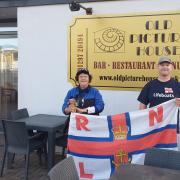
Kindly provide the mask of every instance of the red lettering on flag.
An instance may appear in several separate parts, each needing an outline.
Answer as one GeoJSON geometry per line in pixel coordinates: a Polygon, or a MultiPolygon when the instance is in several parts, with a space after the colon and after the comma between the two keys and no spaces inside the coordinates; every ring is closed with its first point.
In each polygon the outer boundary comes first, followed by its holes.
{"type": "Polygon", "coordinates": [[[149,126],[154,126],[155,122],[156,119],[157,123],[159,123],[163,121],[163,106],[159,106],[157,109],[157,112],[153,111],[155,110],[150,110],[149,113],[149,126]]]}
{"type": "Polygon", "coordinates": [[[80,115],[76,115],[75,117],[76,121],[76,126],[77,130],[82,130],[83,129],[87,131],[89,131],[91,130],[87,128],[86,125],[87,125],[89,121],[88,120],[85,116],[80,115]]]}
{"type": "Polygon", "coordinates": [[[93,174],[89,174],[85,173],[84,169],[84,165],[83,162],[79,162],[80,178],[87,178],[92,179],[93,178],[93,174]]]}

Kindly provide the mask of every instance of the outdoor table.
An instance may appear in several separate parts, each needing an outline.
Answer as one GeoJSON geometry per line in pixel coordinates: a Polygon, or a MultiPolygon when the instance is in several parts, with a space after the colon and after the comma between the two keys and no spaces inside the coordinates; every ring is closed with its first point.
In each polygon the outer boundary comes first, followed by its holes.
{"type": "Polygon", "coordinates": [[[42,114],[36,114],[38,115],[31,116],[27,118],[25,118],[18,120],[18,121],[26,123],[27,129],[40,131],[47,132],[48,136],[47,143],[48,141],[48,170],[49,170],[53,167],[55,159],[55,145],[56,131],[64,127],[65,121],[68,118],[65,116],[61,116],[42,114]]]}
{"type": "Polygon", "coordinates": [[[152,166],[142,165],[132,164],[128,164],[126,165],[120,165],[120,167],[118,167],[112,175],[110,179],[111,180],[149,180],[179,180],[180,178],[180,170],[174,170],[170,169],[162,168],[152,166]]]}

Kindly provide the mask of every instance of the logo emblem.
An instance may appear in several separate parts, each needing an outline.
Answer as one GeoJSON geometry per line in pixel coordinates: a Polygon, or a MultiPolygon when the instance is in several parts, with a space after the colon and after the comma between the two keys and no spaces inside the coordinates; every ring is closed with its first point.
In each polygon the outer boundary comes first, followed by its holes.
{"type": "Polygon", "coordinates": [[[114,137],[115,140],[123,140],[127,139],[128,127],[126,126],[115,126],[117,127],[113,127],[112,130],[114,137]]]}
{"type": "Polygon", "coordinates": [[[111,162],[114,164],[116,168],[120,166],[122,164],[132,163],[131,162],[132,159],[128,157],[128,153],[122,150],[119,150],[114,156],[114,161],[111,162]]]}
{"type": "Polygon", "coordinates": [[[110,28],[103,29],[94,33],[94,40],[95,48],[95,52],[108,53],[120,53],[124,52],[125,47],[124,43],[125,39],[125,32],[120,30],[116,28],[108,27],[110,28]]]}
{"type": "Polygon", "coordinates": [[[173,93],[173,89],[171,88],[165,88],[165,93],[173,93]]]}

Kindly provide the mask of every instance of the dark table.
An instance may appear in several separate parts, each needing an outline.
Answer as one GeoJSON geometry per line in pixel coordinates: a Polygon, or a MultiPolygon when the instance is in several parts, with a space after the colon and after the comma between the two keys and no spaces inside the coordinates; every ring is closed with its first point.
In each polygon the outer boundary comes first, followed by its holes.
{"type": "Polygon", "coordinates": [[[42,131],[47,132],[48,136],[48,170],[49,170],[53,167],[55,159],[55,145],[56,131],[64,127],[65,121],[67,118],[68,117],[64,116],[48,115],[44,114],[40,114],[32,116],[31,116],[27,118],[24,118],[17,121],[25,122],[27,127],[27,129],[42,131]]]}
{"type": "Polygon", "coordinates": [[[118,168],[116,170],[112,175],[110,179],[111,180],[180,180],[180,170],[174,170],[163,168],[161,168],[149,166],[143,165],[130,164],[126,165],[122,165],[118,168]]]}

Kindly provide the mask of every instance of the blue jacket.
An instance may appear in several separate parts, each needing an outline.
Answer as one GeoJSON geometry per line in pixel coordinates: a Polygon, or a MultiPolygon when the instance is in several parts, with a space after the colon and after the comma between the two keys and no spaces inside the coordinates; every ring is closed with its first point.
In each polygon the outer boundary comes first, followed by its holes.
{"type": "Polygon", "coordinates": [[[94,106],[95,108],[95,113],[92,114],[98,114],[103,111],[104,107],[104,103],[102,97],[100,93],[97,89],[90,86],[84,90],[82,90],[78,87],[73,88],[70,90],[68,92],[64,100],[64,105],[63,103],[62,110],[64,114],[65,112],[65,108],[67,108],[69,104],[69,99],[73,99],[72,98],[76,99],[77,105],[77,107],[81,108],[85,108],[94,106]]]}

